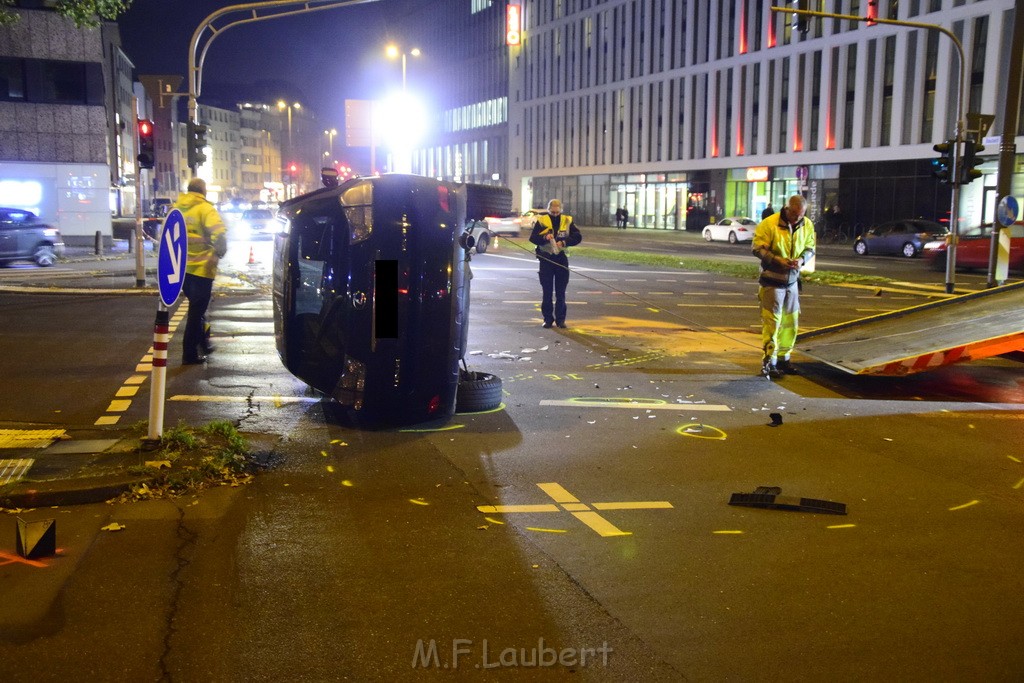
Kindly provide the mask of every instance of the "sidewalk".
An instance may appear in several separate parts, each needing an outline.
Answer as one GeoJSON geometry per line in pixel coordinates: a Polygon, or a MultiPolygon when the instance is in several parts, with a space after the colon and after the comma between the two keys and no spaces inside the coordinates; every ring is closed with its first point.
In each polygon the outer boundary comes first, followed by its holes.
{"type": "MultiPolygon", "coordinates": [[[[0,422],[0,508],[18,509],[103,502],[146,484],[151,486],[163,476],[159,469],[147,468],[146,462],[164,459],[158,449],[146,451],[141,437],[124,428],[111,430],[98,427],[86,429],[57,429],[0,422]]],[[[144,265],[144,287],[136,287],[136,254],[127,252],[127,241],[115,241],[113,248],[98,256],[92,247],[69,247],[55,268],[17,267],[0,270],[0,292],[47,294],[96,294],[141,295],[157,298],[157,265],[152,243],[147,243],[144,265]],[[60,265],[71,265],[75,270],[60,269],[60,265]]],[[[218,276],[216,288],[222,290],[254,292],[259,286],[250,274],[226,266],[218,276]]],[[[244,434],[257,452],[265,455],[274,449],[265,436],[244,434]]]]}

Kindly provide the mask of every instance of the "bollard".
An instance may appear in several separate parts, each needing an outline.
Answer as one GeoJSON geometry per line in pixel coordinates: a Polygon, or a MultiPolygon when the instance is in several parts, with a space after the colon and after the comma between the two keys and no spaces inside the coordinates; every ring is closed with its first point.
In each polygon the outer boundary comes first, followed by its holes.
{"type": "Polygon", "coordinates": [[[102,255],[103,244],[102,239],[102,232],[97,230],[95,233],[95,244],[94,248],[95,252],[95,255],[102,255]]]}

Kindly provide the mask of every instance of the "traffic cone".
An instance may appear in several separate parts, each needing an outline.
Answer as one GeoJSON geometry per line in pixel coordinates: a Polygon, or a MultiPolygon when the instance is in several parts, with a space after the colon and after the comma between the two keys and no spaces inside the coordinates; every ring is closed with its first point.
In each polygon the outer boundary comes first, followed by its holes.
{"type": "Polygon", "coordinates": [[[250,265],[255,264],[254,251],[252,246],[250,246],[250,250],[249,254],[248,263],[250,265]]]}

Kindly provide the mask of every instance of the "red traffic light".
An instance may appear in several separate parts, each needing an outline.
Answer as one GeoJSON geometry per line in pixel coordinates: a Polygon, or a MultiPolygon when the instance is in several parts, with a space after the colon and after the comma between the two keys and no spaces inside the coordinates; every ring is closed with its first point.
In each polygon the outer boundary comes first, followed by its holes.
{"type": "Polygon", "coordinates": [[[152,134],[152,125],[150,121],[146,120],[139,120],[139,131],[140,135],[146,136],[152,134]]]}
{"type": "Polygon", "coordinates": [[[295,173],[297,170],[297,164],[294,163],[290,164],[289,169],[291,173],[295,173]]]}

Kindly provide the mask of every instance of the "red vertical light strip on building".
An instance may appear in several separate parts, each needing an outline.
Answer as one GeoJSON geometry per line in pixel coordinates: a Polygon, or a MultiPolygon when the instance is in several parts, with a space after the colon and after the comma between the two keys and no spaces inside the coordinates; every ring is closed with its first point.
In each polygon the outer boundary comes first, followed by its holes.
{"type": "Polygon", "coordinates": [[[748,50],[747,35],[747,26],[745,14],[745,4],[740,6],[739,31],[739,54],[746,54],[748,50]]]}
{"type": "Polygon", "coordinates": [[[719,152],[717,130],[717,121],[712,125],[711,132],[711,157],[716,158],[719,156],[719,152]]]}
{"type": "Polygon", "coordinates": [[[826,115],[825,150],[835,150],[835,141],[833,128],[832,113],[831,107],[826,109],[826,115]]]}
{"type": "Polygon", "coordinates": [[[745,154],[745,150],[743,138],[744,128],[742,119],[737,122],[736,133],[736,153],[739,157],[745,154]]]}
{"type": "Polygon", "coordinates": [[[766,15],[767,27],[767,47],[771,48],[776,46],[775,23],[775,18],[774,13],[770,12],[766,15]]]}
{"type": "Polygon", "coordinates": [[[866,12],[866,16],[868,17],[869,21],[866,22],[866,25],[871,26],[875,25],[878,23],[870,20],[878,18],[878,13],[877,0],[868,0],[866,12]]]}

